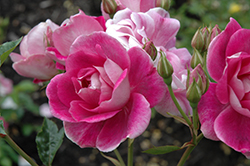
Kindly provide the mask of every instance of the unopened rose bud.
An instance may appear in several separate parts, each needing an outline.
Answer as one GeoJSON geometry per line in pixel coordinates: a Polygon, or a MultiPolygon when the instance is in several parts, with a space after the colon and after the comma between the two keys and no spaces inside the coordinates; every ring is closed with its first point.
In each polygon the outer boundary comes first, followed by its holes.
{"type": "Polygon", "coordinates": [[[166,57],[166,56],[161,50],[160,52],[161,56],[157,66],[157,70],[160,76],[163,77],[164,80],[167,85],[171,85],[172,80],[173,68],[171,64],[166,57]]]}
{"type": "Polygon", "coordinates": [[[209,81],[208,78],[201,65],[199,65],[201,64],[197,65],[191,73],[189,71],[186,85],[187,90],[190,85],[191,85],[193,80],[195,80],[200,89],[202,94],[204,94],[207,90],[209,85],[209,81]]]}
{"type": "Polygon", "coordinates": [[[204,49],[204,45],[205,45],[204,39],[201,29],[198,29],[192,39],[191,43],[192,47],[200,51],[202,51],[204,49]]]}
{"type": "Polygon", "coordinates": [[[218,26],[219,25],[215,25],[213,29],[211,30],[210,41],[210,43],[213,39],[214,38],[219,34],[221,33],[221,31],[218,26]]]}
{"type": "Polygon", "coordinates": [[[207,51],[208,46],[210,41],[210,29],[209,31],[210,27],[204,27],[201,31],[204,42],[204,46],[201,51],[202,52],[207,51]]]}
{"type": "Polygon", "coordinates": [[[153,61],[154,60],[155,60],[156,57],[158,52],[152,41],[148,41],[148,43],[147,41],[143,47],[144,50],[149,54],[153,61]]]}
{"type": "Polygon", "coordinates": [[[169,9],[171,5],[171,0],[157,0],[156,3],[156,7],[160,7],[166,10],[170,10],[169,9]]]}
{"type": "Polygon", "coordinates": [[[116,12],[117,8],[117,4],[115,0],[102,0],[103,5],[103,9],[105,12],[105,13],[109,14],[112,19],[113,16],[116,12]]]}
{"type": "Polygon", "coordinates": [[[202,66],[203,62],[203,59],[200,53],[197,49],[194,48],[193,50],[194,50],[191,60],[191,67],[194,69],[197,65],[201,64],[202,66]]]}
{"type": "Polygon", "coordinates": [[[186,96],[189,102],[192,103],[198,103],[200,101],[202,94],[201,90],[197,83],[196,84],[195,78],[193,78],[193,82],[191,84],[188,88],[186,94],[186,96]]]}

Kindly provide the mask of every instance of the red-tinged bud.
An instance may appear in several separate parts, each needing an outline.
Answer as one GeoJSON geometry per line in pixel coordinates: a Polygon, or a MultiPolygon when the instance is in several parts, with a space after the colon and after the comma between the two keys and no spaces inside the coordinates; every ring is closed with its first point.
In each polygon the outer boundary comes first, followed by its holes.
{"type": "Polygon", "coordinates": [[[205,41],[204,43],[204,38],[202,32],[202,30],[200,29],[198,29],[192,39],[191,43],[192,47],[200,51],[201,51],[204,49],[205,41]]]}
{"type": "Polygon", "coordinates": [[[194,69],[196,66],[200,64],[203,65],[203,59],[200,53],[197,49],[194,48],[193,50],[193,54],[191,60],[190,64],[191,62],[191,67],[194,69]]]}
{"type": "Polygon", "coordinates": [[[211,30],[210,41],[211,42],[217,35],[221,33],[221,31],[218,26],[219,25],[215,25],[213,29],[211,30]]]}
{"type": "Polygon", "coordinates": [[[147,41],[143,47],[144,50],[149,54],[153,61],[154,60],[155,60],[156,57],[158,52],[152,41],[148,41],[148,43],[147,41]]]}
{"type": "Polygon", "coordinates": [[[171,0],[157,0],[156,3],[156,7],[160,7],[166,10],[170,10],[169,9],[171,5],[171,0]]]}
{"type": "Polygon", "coordinates": [[[103,9],[105,12],[105,13],[109,14],[111,18],[112,18],[115,13],[116,13],[117,9],[117,4],[115,0],[102,0],[103,5],[103,9]]]}
{"type": "Polygon", "coordinates": [[[197,65],[191,73],[189,71],[186,85],[187,90],[190,85],[191,85],[193,80],[195,80],[200,89],[202,94],[204,94],[207,90],[209,85],[209,81],[208,78],[201,65],[199,65],[201,64],[197,65]]]}
{"type": "Polygon", "coordinates": [[[173,67],[172,66],[168,59],[166,57],[165,53],[161,51],[160,52],[161,56],[157,66],[157,70],[160,76],[163,77],[164,80],[166,84],[170,86],[172,82],[173,67]]]}
{"type": "Polygon", "coordinates": [[[207,51],[208,46],[210,42],[210,29],[209,31],[210,27],[204,27],[201,31],[203,38],[204,42],[204,46],[202,50],[200,51],[202,52],[207,51]]]}
{"type": "Polygon", "coordinates": [[[4,128],[4,123],[2,118],[0,117],[1,118],[0,121],[0,137],[3,138],[7,135],[4,128]]]}

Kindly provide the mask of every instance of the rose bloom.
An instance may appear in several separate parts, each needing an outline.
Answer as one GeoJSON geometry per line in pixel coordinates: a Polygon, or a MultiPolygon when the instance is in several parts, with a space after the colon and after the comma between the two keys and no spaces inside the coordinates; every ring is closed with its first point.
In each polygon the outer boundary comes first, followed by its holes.
{"type": "Polygon", "coordinates": [[[161,8],[154,8],[144,13],[141,12],[137,13],[129,9],[126,9],[119,11],[115,14],[113,19],[108,20],[106,24],[107,28],[106,32],[111,36],[115,37],[117,39],[123,44],[126,49],[130,48],[134,46],[138,46],[142,47],[147,41],[151,41],[155,45],[158,50],[162,49],[163,50],[175,47],[176,35],[180,27],[180,24],[178,20],[171,18],[168,12],[161,8]]]}
{"type": "Polygon", "coordinates": [[[64,121],[64,126],[67,137],[77,144],[81,147],[95,147],[102,151],[106,152],[114,150],[119,144],[127,138],[134,138],[140,135],[145,130],[149,123],[151,115],[151,107],[155,106],[163,96],[165,92],[165,84],[162,78],[158,74],[149,57],[145,51],[137,47],[132,48],[127,51],[117,40],[102,32],[96,32],[90,35],[83,35],[79,37],[74,42],[70,50],[70,54],[66,62],[66,72],[58,75],[53,78],[49,84],[46,91],[51,109],[52,115],[64,121]]]}
{"type": "Polygon", "coordinates": [[[98,17],[90,16],[86,15],[83,11],[79,10],[79,13],[70,17],[70,18],[65,20],[60,26],[60,27],[55,30],[52,35],[52,38],[54,45],[46,49],[49,56],[57,62],[57,68],[60,69],[64,70],[64,68],[65,62],[69,54],[71,45],[75,40],[75,39],[81,35],[88,35],[94,32],[99,31],[104,31],[106,30],[104,18],[102,16],[98,17]]]}
{"type": "Polygon", "coordinates": [[[14,62],[13,67],[17,73],[23,76],[28,77],[35,78],[34,82],[46,81],[50,79],[55,75],[59,72],[58,71],[54,62],[51,58],[46,55],[46,47],[49,45],[53,44],[51,40],[51,34],[52,34],[54,30],[58,28],[58,25],[57,25],[48,19],[46,22],[42,22],[33,28],[31,30],[23,39],[21,42],[20,47],[20,54],[15,53],[11,53],[10,56],[11,60],[14,62]]]}
{"type": "MultiPolygon", "coordinates": [[[[127,8],[135,12],[145,12],[152,8],[156,7],[156,0],[115,0],[115,1],[117,5],[117,11],[122,10],[126,8],[127,8]]],[[[108,20],[110,18],[108,14],[103,10],[103,4],[101,4],[102,15],[103,15],[106,20],[108,20]]]]}
{"type": "Polygon", "coordinates": [[[249,68],[250,64],[250,42],[249,38],[250,34],[250,30],[241,28],[237,21],[231,18],[224,31],[219,34],[211,43],[208,49],[207,60],[207,68],[210,75],[217,83],[210,83],[210,86],[207,92],[202,98],[198,106],[198,112],[201,124],[201,130],[205,137],[214,140],[220,140],[235,150],[243,153],[246,157],[250,158],[250,98],[250,72],[249,68]]]}
{"type": "Polygon", "coordinates": [[[3,97],[11,93],[13,89],[13,84],[12,80],[9,79],[5,77],[0,73],[0,97],[3,97]]]}
{"type": "MultiPolygon", "coordinates": [[[[106,24],[107,28],[106,32],[117,39],[122,43],[124,47],[128,49],[135,46],[142,48],[147,42],[152,42],[155,46],[158,51],[163,51],[168,59],[172,65],[174,69],[172,86],[175,95],[182,108],[186,114],[190,114],[191,108],[187,99],[186,98],[186,89],[187,69],[190,65],[191,56],[187,49],[183,48],[179,49],[175,48],[176,36],[180,26],[180,24],[178,20],[171,18],[168,12],[161,8],[154,8],[144,13],[140,12],[139,13],[133,12],[129,9],[119,11],[115,14],[113,19],[108,20],[106,24]]],[[[174,104],[168,91],[167,90],[165,96],[162,100],[155,108],[158,112],[165,116],[168,116],[167,112],[172,113],[170,114],[181,116],[177,108],[174,104]]],[[[154,62],[154,64],[156,67],[160,57],[160,53],[159,52],[154,62]]],[[[167,89],[167,84],[165,88],[167,89]]]]}

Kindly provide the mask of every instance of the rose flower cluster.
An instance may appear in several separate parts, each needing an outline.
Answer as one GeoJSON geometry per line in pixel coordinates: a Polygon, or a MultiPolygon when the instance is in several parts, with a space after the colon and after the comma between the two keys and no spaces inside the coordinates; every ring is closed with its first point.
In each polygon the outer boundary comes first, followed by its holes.
{"type": "Polygon", "coordinates": [[[158,1],[146,0],[116,0],[116,5],[114,9],[103,2],[101,7],[103,11],[103,16],[97,17],[87,15],[82,11],[57,25],[50,20],[41,23],[34,27],[23,39],[20,46],[20,54],[14,53],[10,55],[13,62],[13,67],[20,75],[33,78],[35,83],[49,81],[46,91],[52,115],[63,121],[65,132],[68,138],[81,147],[95,147],[104,152],[112,151],[127,138],[135,138],[145,131],[150,121],[151,115],[151,108],[155,108],[159,113],[167,117],[171,116],[182,116],[172,99],[164,78],[158,72],[163,57],[169,61],[173,71],[171,75],[171,85],[174,94],[182,110],[188,117],[192,117],[192,108],[187,97],[188,86],[192,85],[192,81],[210,76],[213,80],[205,94],[206,88],[203,83],[202,97],[198,105],[198,113],[201,125],[201,130],[206,138],[222,141],[237,151],[244,153],[248,158],[250,154],[250,132],[248,128],[250,121],[250,86],[249,67],[250,41],[248,36],[250,30],[242,29],[235,20],[231,19],[225,30],[215,37],[207,45],[207,58],[206,64],[208,71],[206,75],[200,65],[193,69],[191,67],[192,56],[186,48],[175,48],[176,36],[180,27],[180,23],[177,19],[171,18],[168,12],[159,6],[158,1]]]}

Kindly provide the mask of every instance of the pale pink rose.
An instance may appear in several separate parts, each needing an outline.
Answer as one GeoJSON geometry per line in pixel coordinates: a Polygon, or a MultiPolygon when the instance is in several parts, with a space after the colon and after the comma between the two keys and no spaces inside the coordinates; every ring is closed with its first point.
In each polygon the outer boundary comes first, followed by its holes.
{"type": "MultiPolygon", "coordinates": [[[[150,9],[156,7],[156,0],[115,0],[117,4],[117,11],[122,10],[126,8],[127,8],[134,12],[146,12],[150,9]]],[[[105,19],[108,20],[110,18],[108,14],[103,10],[103,5],[101,4],[102,13],[105,19]]]]}
{"type": "Polygon", "coordinates": [[[44,117],[50,118],[54,116],[51,114],[50,107],[48,103],[45,103],[39,106],[39,114],[44,117]]]}
{"type": "Polygon", "coordinates": [[[95,147],[102,151],[106,152],[114,150],[117,146],[127,138],[134,138],[140,135],[147,127],[149,123],[151,115],[151,107],[154,107],[161,99],[165,93],[165,84],[162,78],[158,74],[151,60],[144,50],[137,47],[132,48],[126,51],[122,45],[115,39],[103,32],[97,32],[87,36],[85,35],[78,37],[71,47],[70,54],[66,62],[66,73],[60,74],[54,77],[49,84],[46,91],[51,109],[52,115],[64,121],[66,136],[81,147],[95,147]]]}
{"type": "Polygon", "coordinates": [[[13,89],[13,84],[12,80],[9,79],[5,77],[1,74],[0,75],[0,97],[3,97],[11,93],[13,89]]]}
{"type": "MultiPolygon", "coordinates": [[[[190,68],[190,64],[191,56],[187,49],[184,48],[180,49],[175,49],[175,48],[168,51],[166,51],[166,56],[172,65],[174,70],[174,72],[172,75],[172,83],[171,85],[176,98],[184,112],[188,115],[192,115],[192,109],[186,97],[186,90],[187,72],[187,68],[190,68]]],[[[165,95],[162,99],[160,103],[158,103],[155,107],[156,111],[167,117],[169,117],[168,113],[172,114],[173,115],[181,116],[181,115],[174,103],[170,95],[169,91],[166,91],[165,95]]],[[[166,88],[167,90],[167,86],[166,84],[166,88]]]]}
{"type": "Polygon", "coordinates": [[[46,47],[51,44],[53,44],[50,37],[52,32],[59,27],[55,24],[52,21],[48,20],[46,22],[42,22],[33,28],[31,30],[23,39],[20,45],[20,54],[15,53],[11,53],[10,56],[13,62],[14,62],[13,67],[17,73],[23,76],[28,77],[35,78],[35,81],[45,81],[50,79],[59,72],[56,68],[55,64],[51,58],[46,55],[46,47]]]}
{"type": "Polygon", "coordinates": [[[72,43],[81,35],[88,35],[94,32],[99,31],[104,31],[106,30],[104,18],[102,16],[98,17],[91,16],[85,15],[83,11],[79,10],[79,13],[70,17],[70,18],[65,20],[61,25],[61,26],[54,31],[52,35],[52,39],[54,43],[54,46],[47,48],[47,52],[50,57],[54,59],[57,63],[57,67],[60,69],[64,69],[65,62],[69,54],[72,43]]]}
{"type": "MultiPolygon", "coordinates": [[[[177,49],[175,48],[176,36],[180,26],[180,24],[178,20],[171,18],[168,12],[161,8],[153,8],[145,13],[139,12],[140,13],[133,12],[129,9],[119,11],[115,14],[113,19],[108,20],[106,24],[107,28],[106,32],[111,36],[112,36],[119,40],[122,45],[127,49],[136,46],[142,48],[147,41],[153,42],[157,50],[165,52],[167,58],[170,62],[174,69],[172,86],[175,94],[179,102],[183,109],[186,114],[190,114],[191,108],[187,99],[186,98],[186,87],[187,69],[190,65],[191,56],[186,48],[177,49]]],[[[176,115],[181,115],[178,110],[174,104],[168,91],[167,90],[165,96],[159,104],[155,107],[158,112],[167,117],[167,112],[176,115]]],[[[154,62],[154,64],[156,67],[160,57],[160,53],[159,52],[154,62]]]]}
{"type": "Polygon", "coordinates": [[[202,97],[198,107],[198,111],[201,124],[201,130],[205,137],[214,140],[220,140],[235,150],[243,153],[246,157],[250,158],[250,80],[250,72],[249,68],[250,64],[250,30],[241,28],[237,21],[231,18],[224,31],[214,38],[209,47],[207,58],[207,68],[210,75],[217,83],[210,83],[210,86],[206,94],[202,97]]]}
{"type": "Polygon", "coordinates": [[[127,9],[119,11],[115,14],[113,19],[108,20],[106,24],[107,28],[106,32],[111,36],[115,37],[117,39],[122,43],[124,47],[128,49],[134,46],[138,46],[142,48],[147,41],[151,41],[155,45],[158,50],[163,49],[169,49],[175,47],[176,35],[179,29],[180,25],[179,21],[175,19],[171,18],[168,12],[161,8],[154,8],[144,13],[140,12],[138,13],[131,11],[133,10],[127,9]]]}

